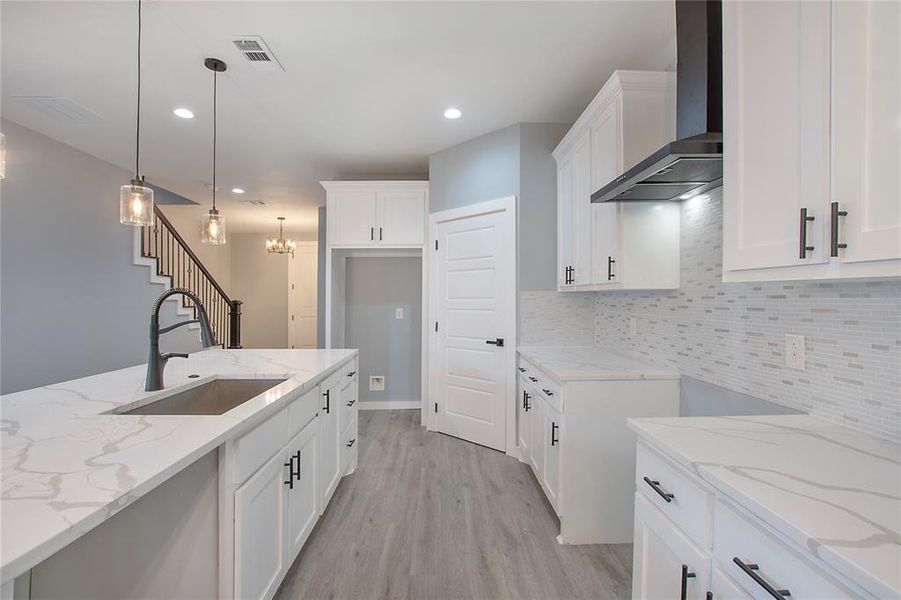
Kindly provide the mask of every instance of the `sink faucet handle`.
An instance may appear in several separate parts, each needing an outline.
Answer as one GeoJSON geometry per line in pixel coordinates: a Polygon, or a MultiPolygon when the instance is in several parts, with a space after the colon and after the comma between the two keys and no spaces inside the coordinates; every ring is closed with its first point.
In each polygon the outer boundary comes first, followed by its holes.
{"type": "Polygon", "coordinates": [[[172,358],[182,358],[186,359],[190,356],[186,353],[171,352],[160,355],[165,360],[172,358]]]}

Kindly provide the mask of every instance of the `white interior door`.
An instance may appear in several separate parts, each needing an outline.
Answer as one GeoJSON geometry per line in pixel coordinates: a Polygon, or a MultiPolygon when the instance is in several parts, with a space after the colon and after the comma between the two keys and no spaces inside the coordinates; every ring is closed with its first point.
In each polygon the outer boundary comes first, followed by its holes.
{"type": "Polygon", "coordinates": [[[516,262],[515,197],[432,214],[432,232],[438,248],[433,250],[432,315],[437,324],[431,356],[431,398],[435,411],[435,427],[442,432],[503,451],[515,446],[515,378],[514,374],[516,262]]]}
{"type": "Polygon", "coordinates": [[[288,289],[289,299],[288,332],[288,348],[317,348],[317,308],[318,242],[298,242],[295,254],[288,259],[288,276],[289,282],[288,289]]]}

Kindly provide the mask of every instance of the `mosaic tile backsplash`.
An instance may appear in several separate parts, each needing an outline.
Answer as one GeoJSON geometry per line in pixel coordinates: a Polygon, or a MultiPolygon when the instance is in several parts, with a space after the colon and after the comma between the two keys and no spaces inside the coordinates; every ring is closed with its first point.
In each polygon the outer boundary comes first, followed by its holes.
{"type": "Polygon", "coordinates": [[[520,291],[519,296],[519,346],[591,346],[594,342],[595,295],[583,293],[559,293],[555,291],[520,291]]]}
{"type": "MultiPolygon", "coordinates": [[[[595,302],[595,345],[660,365],[677,367],[682,373],[721,386],[814,414],[901,442],[901,281],[722,283],[721,278],[722,262],[722,211],[721,190],[716,190],[708,199],[683,202],[681,224],[681,289],[663,292],[608,292],[591,295],[595,302]],[[784,366],[785,333],[806,336],[806,370],[793,370],[784,366]],[[637,318],[637,335],[629,335],[629,317],[637,318]]],[[[559,317],[576,314],[567,298],[559,317]]],[[[546,325],[574,332],[580,323],[546,325]]]]}

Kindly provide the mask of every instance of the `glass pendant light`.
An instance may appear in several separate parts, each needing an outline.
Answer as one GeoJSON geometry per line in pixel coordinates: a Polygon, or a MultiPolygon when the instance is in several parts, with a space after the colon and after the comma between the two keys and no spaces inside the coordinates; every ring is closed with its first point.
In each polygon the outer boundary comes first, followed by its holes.
{"type": "Polygon", "coordinates": [[[278,217],[279,225],[279,233],[278,238],[267,238],[266,245],[267,252],[272,253],[284,254],[289,253],[293,256],[296,249],[296,242],[293,240],[284,238],[283,229],[283,222],[285,221],[285,217],[278,217]]]}
{"type": "Polygon", "coordinates": [[[120,189],[120,223],[135,226],[149,226],[153,224],[154,214],[154,196],[152,188],[145,184],[144,177],[140,175],[139,162],[140,140],[140,110],[141,88],[141,65],[142,1],[138,0],[137,72],[137,96],[136,131],[135,175],[129,184],[123,185],[120,189]]]}
{"type": "Polygon", "coordinates": [[[4,133],[0,132],[0,180],[5,179],[6,159],[6,138],[4,133]]]}
{"type": "Polygon", "coordinates": [[[219,245],[226,243],[225,230],[225,218],[221,216],[216,208],[216,193],[217,189],[216,178],[216,156],[217,134],[217,79],[218,73],[226,71],[227,66],[222,60],[215,58],[207,58],[204,62],[205,66],[213,72],[214,78],[213,109],[213,159],[212,182],[212,206],[209,212],[203,219],[201,237],[202,243],[208,244],[219,245]]]}

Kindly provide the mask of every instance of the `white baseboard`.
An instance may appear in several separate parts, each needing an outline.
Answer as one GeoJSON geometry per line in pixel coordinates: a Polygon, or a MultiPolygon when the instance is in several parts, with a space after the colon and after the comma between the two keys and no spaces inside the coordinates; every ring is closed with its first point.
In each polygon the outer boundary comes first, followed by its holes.
{"type": "Polygon", "coordinates": [[[389,410],[412,409],[419,409],[422,403],[418,400],[389,400],[385,401],[359,401],[359,410],[389,410]]]}

